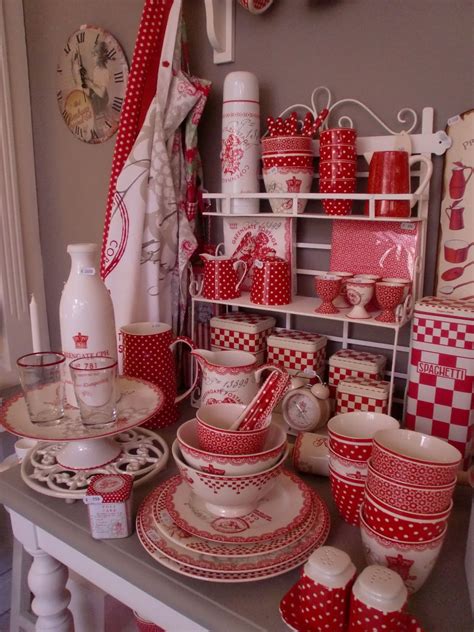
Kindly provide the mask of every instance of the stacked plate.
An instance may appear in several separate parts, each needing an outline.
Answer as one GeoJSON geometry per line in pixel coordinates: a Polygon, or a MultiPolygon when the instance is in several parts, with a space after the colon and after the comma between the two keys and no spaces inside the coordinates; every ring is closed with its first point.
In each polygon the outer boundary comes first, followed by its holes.
{"type": "Polygon", "coordinates": [[[280,575],[304,563],[315,549],[325,543],[330,527],[329,515],[326,505],[318,495],[294,474],[286,470],[282,470],[275,485],[259,502],[256,508],[248,514],[237,517],[222,516],[211,512],[202,499],[195,495],[181,475],[177,475],[158,486],[143,502],[137,514],[137,533],[143,546],[153,558],[166,567],[184,575],[208,581],[223,582],[249,582],[280,575]]]}

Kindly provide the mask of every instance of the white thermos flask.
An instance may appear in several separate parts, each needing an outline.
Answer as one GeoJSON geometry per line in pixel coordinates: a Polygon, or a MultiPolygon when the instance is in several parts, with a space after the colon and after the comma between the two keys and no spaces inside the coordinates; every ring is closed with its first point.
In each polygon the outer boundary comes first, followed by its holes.
{"type": "MultiPolygon", "coordinates": [[[[258,179],[258,173],[260,157],[260,114],[258,81],[256,76],[252,73],[244,71],[236,71],[228,74],[225,79],[223,93],[223,107],[221,163],[222,192],[234,194],[247,193],[258,193],[260,189],[258,179]]],[[[231,199],[229,211],[236,214],[259,213],[259,199],[231,199]]]]}

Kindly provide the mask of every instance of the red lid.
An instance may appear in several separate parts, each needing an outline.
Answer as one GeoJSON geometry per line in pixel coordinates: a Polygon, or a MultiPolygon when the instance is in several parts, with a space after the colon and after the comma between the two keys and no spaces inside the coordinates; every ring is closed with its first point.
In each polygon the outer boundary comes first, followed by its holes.
{"type": "Polygon", "coordinates": [[[92,477],[87,489],[86,496],[100,496],[103,503],[109,503],[126,501],[130,496],[133,485],[133,476],[126,474],[99,474],[92,477]]]}

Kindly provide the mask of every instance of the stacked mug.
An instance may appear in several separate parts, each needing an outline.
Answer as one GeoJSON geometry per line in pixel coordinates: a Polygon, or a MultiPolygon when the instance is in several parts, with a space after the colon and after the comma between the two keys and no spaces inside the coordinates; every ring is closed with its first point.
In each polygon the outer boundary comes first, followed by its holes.
{"type": "Polygon", "coordinates": [[[368,462],[372,449],[372,439],[375,433],[384,429],[398,429],[399,425],[397,420],[385,414],[365,411],[357,411],[338,415],[329,420],[328,424],[329,444],[329,475],[332,495],[339,512],[345,521],[355,526],[359,525],[360,509],[364,496],[365,484],[368,472],[368,462]]]}
{"type": "MultiPolygon", "coordinates": [[[[354,193],[356,189],[356,164],[357,160],[356,143],[356,130],[351,128],[335,128],[322,131],[320,135],[319,189],[321,193],[344,194],[354,193]]],[[[347,215],[351,213],[352,207],[352,199],[325,199],[322,204],[326,214],[335,215],[347,215]]]]}
{"type": "Polygon", "coordinates": [[[449,515],[453,506],[452,497],[456,482],[456,473],[462,458],[458,450],[443,440],[410,430],[384,430],[374,436],[372,455],[368,465],[365,495],[360,517],[361,531],[368,562],[388,566],[400,574],[410,593],[416,592],[426,580],[439,554],[445,537],[449,515]]]}
{"type": "MultiPolygon", "coordinates": [[[[265,188],[268,193],[287,193],[294,194],[310,192],[313,178],[313,157],[312,140],[310,136],[296,135],[269,136],[262,139],[262,157],[263,167],[262,171],[265,188]]],[[[292,198],[282,198],[269,198],[273,213],[292,213],[293,207],[292,198]]],[[[302,214],[308,201],[302,199],[297,201],[297,212],[302,214]]]]}

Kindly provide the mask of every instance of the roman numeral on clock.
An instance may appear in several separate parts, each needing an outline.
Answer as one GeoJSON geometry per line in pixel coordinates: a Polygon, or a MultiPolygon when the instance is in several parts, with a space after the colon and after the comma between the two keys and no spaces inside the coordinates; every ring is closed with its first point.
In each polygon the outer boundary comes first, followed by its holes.
{"type": "Polygon", "coordinates": [[[85,32],[83,31],[80,32],[76,34],[76,39],[78,43],[84,43],[85,39],[85,32]]]}
{"type": "Polygon", "coordinates": [[[110,49],[108,49],[106,55],[107,60],[114,60],[116,55],[116,49],[114,48],[110,49]]]}
{"type": "Polygon", "coordinates": [[[121,72],[114,73],[114,82],[117,83],[123,83],[124,81],[124,75],[123,71],[119,71],[121,72]]]}
{"type": "Polygon", "coordinates": [[[91,139],[94,140],[98,140],[99,137],[94,128],[93,130],[92,128],[91,133],[91,139]]]}
{"type": "Polygon", "coordinates": [[[70,115],[65,108],[62,112],[62,115],[64,120],[69,127],[69,125],[71,120],[71,116],[70,115]]]}
{"type": "Polygon", "coordinates": [[[119,97],[114,97],[113,102],[111,107],[117,112],[119,113],[121,110],[121,109],[123,102],[124,99],[119,97]]]}
{"type": "Polygon", "coordinates": [[[64,47],[64,51],[67,56],[71,51],[71,48],[69,44],[69,43],[64,47]]]}
{"type": "Polygon", "coordinates": [[[63,98],[62,91],[58,91],[57,94],[57,101],[60,102],[61,102],[63,98]]]}
{"type": "Polygon", "coordinates": [[[112,128],[112,124],[107,120],[105,120],[105,124],[108,128],[112,128]]]}

